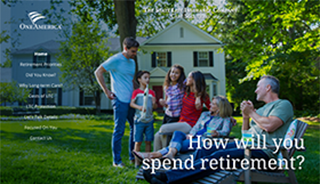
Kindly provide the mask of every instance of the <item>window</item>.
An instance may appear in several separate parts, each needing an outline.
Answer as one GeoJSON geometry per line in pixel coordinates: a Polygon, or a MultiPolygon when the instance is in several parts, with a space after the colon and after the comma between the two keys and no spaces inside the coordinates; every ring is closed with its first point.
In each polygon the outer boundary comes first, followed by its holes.
{"type": "Polygon", "coordinates": [[[49,66],[50,60],[50,55],[46,52],[41,51],[37,52],[34,52],[33,57],[33,64],[34,62],[33,68],[50,68],[50,64],[49,66]]]}
{"type": "Polygon", "coordinates": [[[85,91],[81,90],[80,93],[80,106],[95,106],[95,102],[94,97],[92,93],[92,92],[85,91]]]}
{"type": "Polygon", "coordinates": [[[167,63],[167,53],[165,52],[158,52],[156,57],[157,66],[159,67],[163,66],[161,67],[166,67],[167,63]]]}
{"type": "Polygon", "coordinates": [[[41,97],[42,103],[40,104],[45,105],[62,105],[62,89],[60,88],[42,88],[42,93],[41,97]]]}
{"type": "Polygon", "coordinates": [[[171,59],[172,57],[171,52],[153,52],[152,57],[152,67],[171,67],[171,62],[172,64],[171,59]]]}
{"type": "Polygon", "coordinates": [[[30,105],[39,105],[39,89],[37,88],[33,88],[30,92],[27,100],[27,104],[30,105]]]}
{"type": "Polygon", "coordinates": [[[213,67],[214,65],[213,56],[214,56],[212,51],[202,51],[198,52],[194,52],[193,54],[194,60],[194,67],[213,67]]]}
{"type": "Polygon", "coordinates": [[[183,38],[184,36],[184,31],[183,27],[180,27],[180,38],[183,38]]]}
{"type": "Polygon", "coordinates": [[[198,66],[208,66],[209,59],[208,56],[208,52],[199,52],[198,57],[198,66]]]}

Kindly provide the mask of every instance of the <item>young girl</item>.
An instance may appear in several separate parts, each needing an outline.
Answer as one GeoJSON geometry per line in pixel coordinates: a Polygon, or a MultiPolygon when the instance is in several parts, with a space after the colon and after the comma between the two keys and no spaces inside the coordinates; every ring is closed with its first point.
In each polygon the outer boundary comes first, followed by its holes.
{"type": "Polygon", "coordinates": [[[182,106],[182,99],[184,95],[184,87],[183,83],[186,77],[185,78],[184,68],[181,66],[176,64],[171,67],[167,74],[163,85],[165,93],[165,100],[161,98],[159,101],[160,105],[161,105],[167,108],[166,109],[162,124],[164,124],[174,122],[178,122],[179,120],[181,110],[182,106]]]}
{"type": "Polygon", "coordinates": [[[187,79],[186,86],[186,90],[182,102],[182,107],[179,120],[179,122],[166,124],[161,126],[159,130],[155,135],[154,144],[154,152],[162,148],[167,146],[166,137],[165,135],[161,135],[161,133],[171,133],[178,130],[183,132],[187,134],[196,123],[200,116],[202,111],[203,104],[205,104],[208,109],[210,108],[210,101],[209,97],[206,92],[206,85],[204,75],[199,71],[194,71],[189,74],[187,79]]]}
{"type": "Polygon", "coordinates": [[[231,131],[233,124],[231,120],[232,108],[229,102],[226,98],[221,96],[218,96],[213,98],[212,102],[211,102],[209,111],[203,112],[200,117],[195,126],[193,127],[188,135],[180,131],[175,131],[172,138],[169,146],[160,150],[156,152],[147,153],[143,153],[134,151],[133,153],[138,159],[153,158],[165,157],[169,158],[173,158],[177,153],[181,152],[185,152],[194,150],[201,145],[197,145],[197,135],[206,135],[208,131],[211,137],[228,136],[231,131]],[[192,138],[192,147],[190,147],[190,142],[192,138]]]}

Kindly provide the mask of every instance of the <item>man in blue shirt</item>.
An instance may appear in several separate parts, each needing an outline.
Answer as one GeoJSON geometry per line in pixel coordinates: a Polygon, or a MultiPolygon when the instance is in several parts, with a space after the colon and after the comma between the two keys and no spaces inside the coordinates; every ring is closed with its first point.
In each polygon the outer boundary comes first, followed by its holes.
{"type": "Polygon", "coordinates": [[[134,89],[133,84],[134,86],[135,62],[133,59],[136,56],[139,44],[135,39],[127,37],[123,42],[123,51],[111,57],[100,65],[96,70],[95,73],[96,78],[103,91],[112,102],[114,113],[114,122],[115,122],[113,135],[112,140],[113,166],[118,167],[124,167],[121,158],[121,141],[124,134],[125,128],[125,123],[127,119],[130,126],[129,151],[129,158],[132,162],[134,158],[130,151],[134,149],[133,136],[133,125],[134,109],[130,107],[131,96],[134,89]],[[111,92],[107,87],[103,75],[105,72],[109,72],[111,80],[111,92]]]}

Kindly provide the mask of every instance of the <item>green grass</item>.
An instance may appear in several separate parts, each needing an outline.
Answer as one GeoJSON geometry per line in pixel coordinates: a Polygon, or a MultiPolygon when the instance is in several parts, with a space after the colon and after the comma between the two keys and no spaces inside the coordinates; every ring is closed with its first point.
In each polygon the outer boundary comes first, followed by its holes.
{"type": "MultiPolygon", "coordinates": [[[[128,158],[128,142],[129,130],[127,127],[122,143],[123,147],[122,154],[122,159],[128,168],[116,168],[112,167],[111,141],[113,128],[113,120],[104,121],[90,120],[62,120],[60,121],[25,121],[21,122],[13,121],[7,121],[1,122],[1,183],[104,183],[147,183],[144,181],[135,181],[135,176],[138,170],[134,168],[134,165],[130,164],[128,158]],[[48,127],[48,129],[42,130],[26,130],[25,126],[31,127],[42,126],[48,127]],[[50,140],[30,140],[31,135],[33,137],[43,137],[50,140]],[[49,128],[51,126],[52,126],[58,129],[49,128]]],[[[295,170],[299,183],[319,183],[319,123],[314,123],[308,122],[310,125],[304,137],[307,150],[306,152],[299,152],[295,155],[302,155],[306,158],[301,170],[295,170]]],[[[231,134],[233,136],[240,137],[241,118],[237,118],[238,124],[233,130],[231,134]]],[[[160,127],[161,121],[157,121],[155,125],[156,130],[160,127]]]]}

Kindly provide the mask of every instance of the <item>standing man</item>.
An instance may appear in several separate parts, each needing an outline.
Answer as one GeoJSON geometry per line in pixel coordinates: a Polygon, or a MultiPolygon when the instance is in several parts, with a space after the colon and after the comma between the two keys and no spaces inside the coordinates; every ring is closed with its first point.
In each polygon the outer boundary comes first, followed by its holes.
{"type": "Polygon", "coordinates": [[[112,142],[113,164],[114,167],[125,167],[121,159],[121,141],[124,134],[125,128],[125,123],[127,119],[130,125],[129,150],[129,159],[134,163],[134,157],[130,151],[134,149],[133,136],[133,125],[134,109],[130,107],[130,103],[131,97],[133,91],[135,68],[135,61],[132,59],[136,56],[139,44],[135,39],[127,37],[123,42],[123,51],[111,57],[100,65],[96,70],[95,73],[96,78],[103,91],[112,102],[114,114],[114,130],[112,138],[112,142]],[[111,80],[111,92],[107,87],[103,75],[106,72],[110,72],[111,80]]]}

